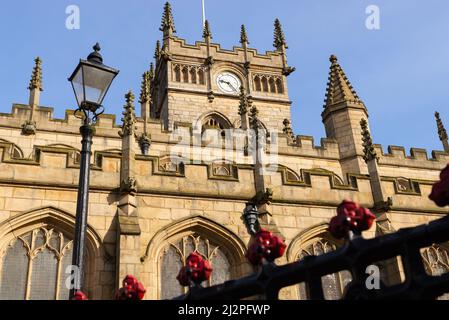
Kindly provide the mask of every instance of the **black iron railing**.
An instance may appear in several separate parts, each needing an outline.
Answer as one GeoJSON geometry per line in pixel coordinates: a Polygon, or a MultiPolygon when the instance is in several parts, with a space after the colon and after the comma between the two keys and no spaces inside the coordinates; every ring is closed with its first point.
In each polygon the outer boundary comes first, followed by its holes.
{"type": "Polygon", "coordinates": [[[390,299],[435,299],[445,293],[449,292],[449,272],[439,276],[431,276],[426,273],[421,254],[421,249],[437,244],[449,241],[449,215],[441,219],[433,221],[426,225],[403,229],[393,233],[371,239],[365,239],[361,237],[355,237],[338,250],[319,256],[309,256],[300,261],[280,266],[270,264],[264,265],[258,273],[232,281],[206,288],[192,287],[188,294],[177,298],[187,300],[242,299],[256,296],[270,300],[278,300],[280,289],[302,283],[306,284],[310,300],[324,300],[324,295],[322,281],[323,276],[346,270],[351,272],[352,280],[345,290],[344,299],[371,299],[375,300],[390,299]],[[378,289],[369,289],[365,284],[367,279],[370,275],[366,273],[367,267],[400,256],[404,271],[405,281],[390,287],[383,285],[378,289]]]}

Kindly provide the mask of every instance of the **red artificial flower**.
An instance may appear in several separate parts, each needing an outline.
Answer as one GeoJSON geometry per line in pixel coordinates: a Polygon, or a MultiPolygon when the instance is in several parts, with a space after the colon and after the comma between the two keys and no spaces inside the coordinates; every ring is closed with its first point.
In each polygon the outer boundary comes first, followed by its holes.
{"type": "Polygon", "coordinates": [[[251,240],[249,246],[246,256],[250,262],[254,265],[258,265],[262,264],[265,260],[271,262],[280,257],[285,253],[286,246],[283,240],[272,233],[264,229],[262,229],[254,235],[251,240]]]}
{"type": "Polygon", "coordinates": [[[131,275],[127,275],[124,279],[122,283],[122,286],[117,293],[116,298],[118,300],[142,300],[146,292],[146,290],[142,284],[135,277],[131,275]]]}
{"type": "Polygon", "coordinates": [[[74,295],[75,296],[71,299],[74,300],[88,300],[87,296],[81,291],[77,291],[74,295]]]}
{"type": "Polygon", "coordinates": [[[352,231],[356,233],[360,233],[367,230],[371,228],[373,222],[376,218],[374,214],[370,210],[360,206],[356,203],[348,200],[344,200],[337,208],[337,216],[333,217],[330,222],[329,231],[334,237],[339,239],[348,236],[349,231],[352,231]]]}
{"type": "Polygon", "coordinates": [[[440,176],[440,181],[437,182],[433,185],[431,195],[430,193],[429,198],[435,202],[437,206],[442,207],[449,205],[449,164],[441,171],[440,176]]]}
{"type": "Polygon", "coordinates": [[[208,260],[204,259],[203,256],[198,253],[194,252],[189,255],[186,261],[186,266],[182,267],[177,277],[177,279],[182,286],[190,286],[191,282],[198,284],[202,282],[210,279],[211,274],[213,270],[208,260]]]}

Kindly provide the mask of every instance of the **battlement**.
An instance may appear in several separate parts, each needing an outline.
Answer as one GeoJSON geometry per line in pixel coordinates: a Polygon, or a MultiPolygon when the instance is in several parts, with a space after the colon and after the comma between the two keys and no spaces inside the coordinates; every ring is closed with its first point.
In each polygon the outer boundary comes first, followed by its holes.
{"type": "Polygon", "coordinates": [[[277,142],[279,147],[279,154],[286,155],[308,157],[314,157],[318,158],[339,160],[340,159],[338,143],[335,139],[325,138],[321,138],[319,146],[315,146],[314,139],[312,136],[298,135],[294,141],[285,134],[283,133],[279,133],[277,142]]]}
{"type": "Polygon", "coordinates": [[[449,161],[449,154],[442,151],[432,151],[432,158],[429,159],[427,150],[420,148],[410,148],[410,155],[407,155],[404,147],[400,146],[387,146],[388,153],[384,153],[382,145],[375,143],[374,147],[379,158],[379,165],[394,166],[411,167],[441,170],[449,161]]]}
{"type": "MultiPolygon", "coordinates": [[[[183,58],[187,56],[202,59],[208,59],[207,48],[207,43],[203,41],[196,41],[195,44],[187,44],[185,39],[174,37],[170,44],[170,54],[174,56],[174,57],[179,56],[183,58]]],[[[248,59],[253,66],[273,67],[273,68],[282,69],[283,65],[282,54],[276,51],[267,51],[263,54],[259,53],[257,49],[249,48],[247,49],[248,59]]],[[[210,43],[210,55],[217,61],[233,61],[242,64],[246,62],[244,53],[245,53],[244,47],[234,46],[231,50],[223,49],[219,43],[210,43]]]]}

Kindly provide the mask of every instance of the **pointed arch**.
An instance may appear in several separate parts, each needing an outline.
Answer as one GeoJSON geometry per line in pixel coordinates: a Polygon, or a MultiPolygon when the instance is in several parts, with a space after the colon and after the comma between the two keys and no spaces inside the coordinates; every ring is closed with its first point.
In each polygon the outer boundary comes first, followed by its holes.
{"type": "Polygon", "coordinates": [[[196,251],[211,261],[212,267],[216,270],[209,282],[210,285],[221,283],[230,279],[238,278],[253,271],[252,267],[248,264],[245,257],[246,247],[242,240],[232,231],[210,219],[200,216],[191,216],[172,223],[161,229],[148,243],[145,254],[141,259],[148,281],[157,284],[158,289],[151,293],[148,299],[161,299],[172,298],[186,292],[180,287],[175,278],[189,253],[196,251]]]}
{"type": "Polygon", "coordinates": [[[203,126],[207,124],[209,120],[213,120],[217,123],[221,130],[222,129],[228,129],[233,128],[233,125],[229,118],[227,117],[223,114],[217,111],[209,111],[211,112],[207,112],[200,116],[194,126],[195,130],[202,130],[203,126]]]}
{"type": "MultiPolygon", "coordinates": [[[[19,276],[23,280],[18,284],[14,282],[5,285],[8,289],[9,285],[18,286],[25,286],[18,290],[26,294],[18,293],[14,298],[25,299],[35,299],[40,289],[34,292],[33,285],[48,278],[53,284],[49,286],[56,291],[48,291],[46,296],[40,298],[45,299],[66,299],[65,294],[69,293],[64,289],[65,283],[64,276],[66,267],[71,264],[72,242],[74,238],[75,222],[75,216],[61,209],[49,206],[21,213],[0,223],[0,273],[4,279],[3,271],[14,268],[14,259],[22,257],[26,259],[16,267],[21,269],[19,276]],[[35,264],[38,268],[30,267],[35,264]],[[23,278],[26,274],[28,278],[23,278]]],[[[96,297],[102,294],[95,284],[99,280],[100,272],[96,265],[107,253],[103,251],[102,239],[92,226],[88,225],[86,237],[87,255],[86,293],[91,297],[96,297]]]]}
{"type": "MultiPolygon", "coordinates": [[[[297,235],[291,243],[287,250],[287,260],[290,262],[301,260],[308,256],[314,255],[315,256],[328,253],[335,250],[343,245],[343,241],[335,239],[328,231],[328,223],[322,223],[306,229],[297,235]]],[[[344,270],[337,273],[325,275],[321,279],[323,286],[324,296],[326,300],[338,300],[343,296],[345,288],[352,279],[351,272],[344,270]]],[[[307,286],[303,283],[301,283],[295,287],[296,289],[294,295],[301,299],[308,299],[309,293],[307,286]]]]}
{"type": "Polygon", "coordinates": [[[212,220],[202,216],[192,216],[174,222],[165,227],[155,234],[148,244],[146,250],[145,255],[140,259],[144,262],[149,259],[153,259],[158,256],[163,248],[161,248],[161,243],[165,242],[172,237],[186,231],[199,231],[206,234],[215,240],[223,244],[227,248],[235,253],[233,256],[235,262],[240,262],[245,261],[246,246],[244,243],[234,232],[212,220]]]}

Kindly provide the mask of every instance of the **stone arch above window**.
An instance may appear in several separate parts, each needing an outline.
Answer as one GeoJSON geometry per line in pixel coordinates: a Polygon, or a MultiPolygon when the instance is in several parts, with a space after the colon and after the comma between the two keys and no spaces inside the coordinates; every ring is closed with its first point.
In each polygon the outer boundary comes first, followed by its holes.
{"type": "Polygon", "coordinates": [[[246,246],[239,237],[230,230],[209,219],[199,216],[194,216],[173,223],[163,228],[152,238],[147,247],[146,253],[141,260],[151,270],[157,270],[157,274],[152,279],[158,282],[158,295],[150,298],[156,299],[171,298],[186,292],[177,282],[176,277],[186,258],[192,252],[198,252],[210,260],[214,269],[210,284],[217,284],[233,278],[238,278],[253,271],[245,259],[246,246]]]}
{"type": "MultiPolygon", "coordinates": [[[[327,232],[328,224],[323,222],[323,224],[307,229],[295,238],[290,245],[287,251],[287,257],[290,262],[303,260],[307,256],[317,256],[331,252],[335,250],[343,244],[341,241],[337,241],[327,232]]],[[[337,273],[327,275],[322,278],[323,291],[326,300],[337,300],[342,298],[344,293],[345,288],[349,283],[351,281],[352,277],[349,271],[342,271],[337,273]]],[[[302,283],[296,286],[296,296],[301,300],[307,300],[309,296],[307,287],[305,283],[302,283]]]]}
{"type": "MultiPolygon", "coordinates": [[[[75,224],[75,217],[67,212],[52,207],[48,207],[20,214],[1,223],[0,228],[0,299],[11,299],[15,300],[32,299],[52,300],[57,299],[68,299],[69,290],[65,287],[65,270],[72,262],[72,242],[75,224]]],[[[84,291],[91,296],[95,296],[93,282],[96,277],[95,262],[100,255],[101,241],[99,236],[89,225],[87,233],[87,256],[86,281],[84,291]]]]}

